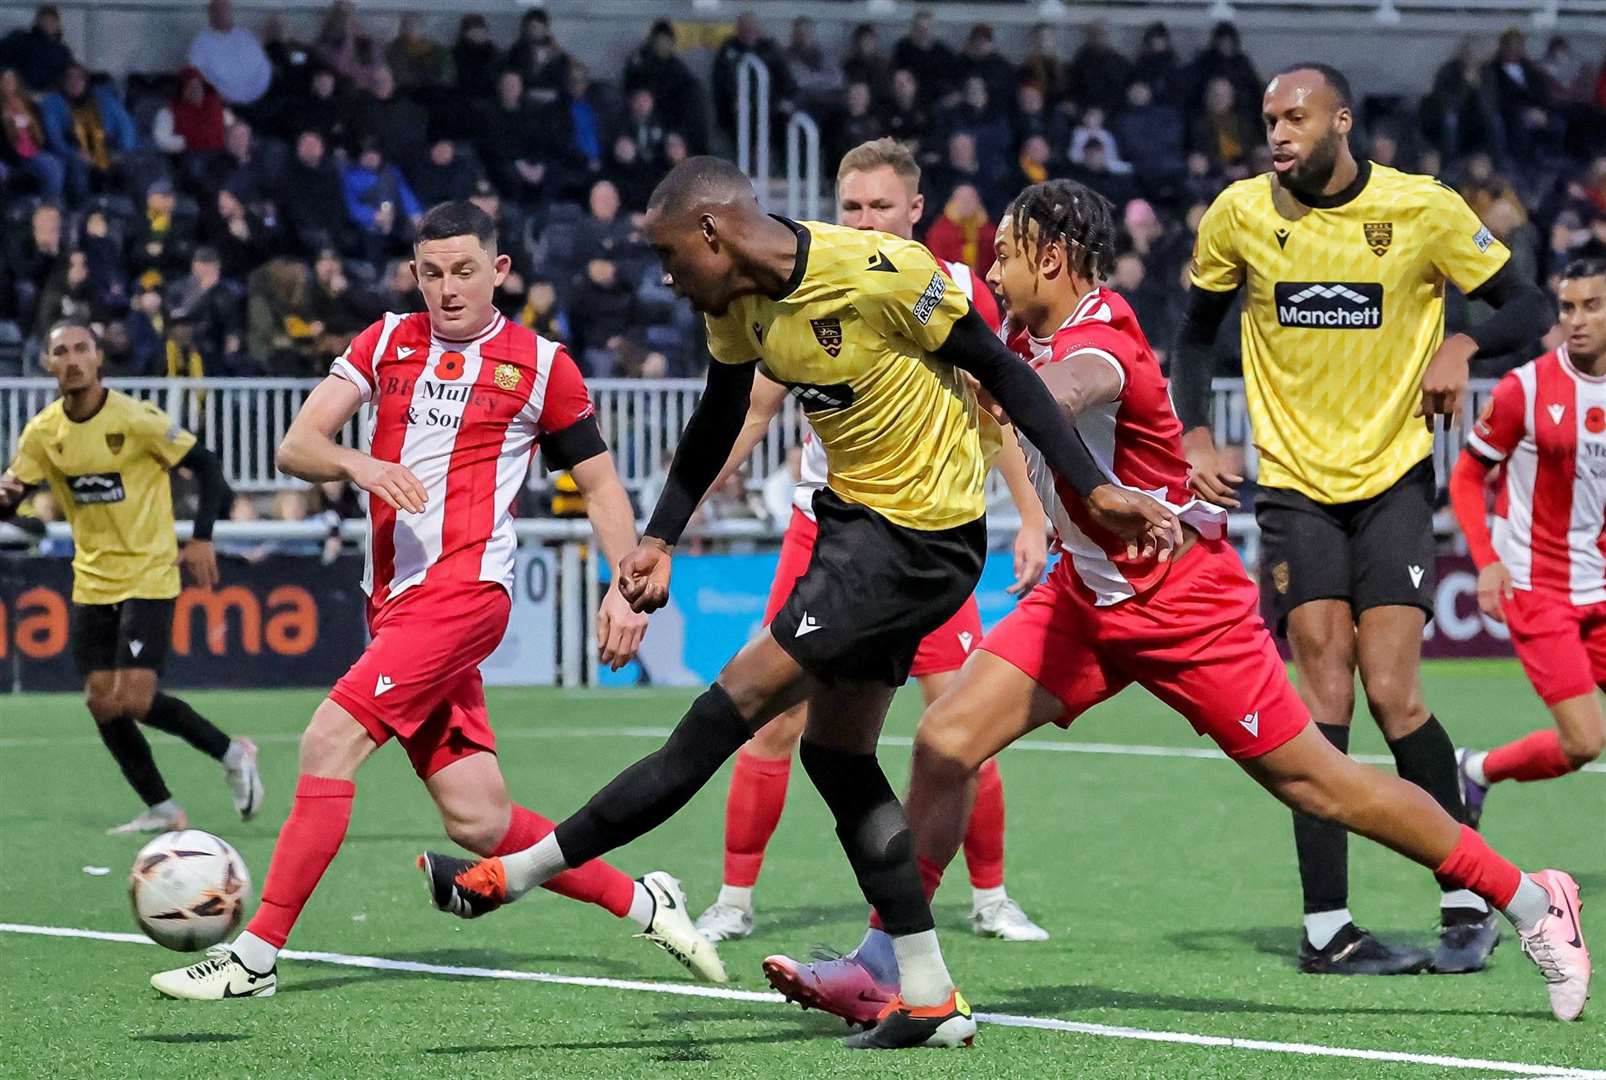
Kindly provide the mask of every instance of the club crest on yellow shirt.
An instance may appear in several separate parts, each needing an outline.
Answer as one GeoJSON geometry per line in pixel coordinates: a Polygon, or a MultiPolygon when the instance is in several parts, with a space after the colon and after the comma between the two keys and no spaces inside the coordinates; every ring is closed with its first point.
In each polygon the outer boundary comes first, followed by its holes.
{"type": "Polygon", "coordinates": [[[1381,257],[1385,254],[1392,242],[1392,222],[1368,222],[1363,225],[1365,240],[1376,256],[1381,257]]]}
{"type": "Polygon", "coordinates": [[[123,448],[125,443],[125,434],[121,432],[109,432],[105,434],[105,440],[108,450],[113,454],[119,454],[123,448]]]}
{"type": "Polygon", "coordinates": [[[810,319],[810,326],[819,344],[830,357],[835,358],[840,354],[843,338],[840,320],[836,318],[810,319]]]}
{"type": "Polygon", "coordinates": [[[494,381],[497,387],[506,391],[512,391],[516,389],[519,383],[520,377],[519,369],[514,364],[500,364],[494,372],[494,381]]]}

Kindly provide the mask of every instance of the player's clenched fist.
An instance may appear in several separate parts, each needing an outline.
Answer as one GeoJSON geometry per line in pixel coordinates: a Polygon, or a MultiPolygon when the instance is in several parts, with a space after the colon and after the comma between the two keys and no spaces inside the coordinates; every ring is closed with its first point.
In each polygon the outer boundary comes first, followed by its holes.
{"type": "Polygon", "coordinates": [[[662,541],[652,537],[643,539],[633,551],[621,561],[619,569],[619,591],[635,613],[649,613],[657,610],[667,604],[671,569],[671,557],[669,549],[662,541]]]}
{"type": "Polygon", "coordinates": [[[1421,400],[1415,414],[1424,419],[1429,429],[1433,429],[1436,416],[1444,416],[1446,429],[1462,415],[1469,378],[1469,363],[1477,348],[1477,344],[1465,335],[1457,334],[1446,340],[1435,353],[1423,375],[1421,386],[1421,400]]]}
{"type": "Polygon", "coordinates": [[[1487,617],[1501,624],[1506,622],[1503,610],[1503,603],[1512,597],[1514,588],[1512,574],[1502,562],[1497,561],[1487,565],[1480,571],[1477,581],[1477,594],[1480,611],[1487,617]]]}
{"type": "Polygon", "coordinates": [[[362,454],[358,459],[348,464],[348,477],[353,484],[372,495],[377,496],[393,508],[415,514],[423,512],[427,502],[427,492],[415,475],[406,467],[398,463],[382,461],[362,454]]]}
{"type": "Polygon", "coordinates": [[[1163,562],[1183,541],[1181,525],[1175,513],[1148,495],[1113,484],[1105,484],[1093,490],[1086,500],[1087,508],[1096,523],[1126,542],[1128,558],[1136,559],[1158,558],[1163,562]]]}

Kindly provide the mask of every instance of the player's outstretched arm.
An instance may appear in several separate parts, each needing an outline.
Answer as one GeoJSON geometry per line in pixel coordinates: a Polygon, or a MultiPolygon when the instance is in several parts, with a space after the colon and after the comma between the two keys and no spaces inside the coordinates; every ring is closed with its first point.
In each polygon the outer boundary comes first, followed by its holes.
{"type": "MultiPolygon", "coordinates": [[[[635,521],[629,497],[618,475],[611,454],[604,449],[569,467],[569,471],[585,502],[586,512],[603,553],[611,567],[618,568],[636,545],[635,521]]],[[[612,670],[617,670],[634,659],[647,628],[647,616],[632,610],[618,587],[619,579],[615,569],[615,579],[602,600],[597,619],[598,658],[612,670]]]]}
{"type": "Polygon", "coordinates": [[[1047,521],[1045,512],[1030,477],[1024,455],[1012,426],[1006,425],[1002,428],[1003,444],[995,466],[1004,479],[1021,521],[1013,549],[1016,580],[1006,591],[1012,595],[1021,595],[1037,584],[1047,564],[1047,521]]]}
{"type": "Polygon", "coordinates": [[[1215,341],[1237,290],[1213,291],[1194,286],[1189,289],[1188,302],[1174,348],[1170,380],[1174,407],[1183,426],[1183,449],[1192,468],[1189,485],[1201,498],[1226,508],[1238,508],[1237,488],[1244,478],[1232,471],[1227,459],[1214,444],[1211,422],[1212,387],[1216,366],[1215,341]]]}
{"type": "Polygon", "coordinates": [[[651,612],[667,604],[671,554],[698,505],[724,467],[746,420],[757,366],[757,359],[743,364],[711,363],[705,391],[684,429],[661,494],[641,542],[620,564],[620,590],[635,612],[651,612]]]}
{"type": "Polygon", "coordinates": [[[301,406],[279,446],[274,460],[279,471],[313,483],[347,481],[399,510],[420,514],[427,503],[427,493],[412,472],[398,463],[380,461],[360,451],[339,445],[333,438],[356,413],[362,402],[362,391],[344,376],[331,375],[316,387],[301,406]]]}
{"type": "Polygon", "coordinates": [[[1101,525],[1127,542],[1134,557],[1163,556],[1182,542],[1181,526],[1173,512],[1155,500],[1111,483],[1080,439],[1064,412],[1041,380],[987,326],[973,308],[954,323],[946,340],[933,355],[974,375],[1016,425],[1040,451],[1050,468],[1083,497],[1090,512],[1101,525]]]}

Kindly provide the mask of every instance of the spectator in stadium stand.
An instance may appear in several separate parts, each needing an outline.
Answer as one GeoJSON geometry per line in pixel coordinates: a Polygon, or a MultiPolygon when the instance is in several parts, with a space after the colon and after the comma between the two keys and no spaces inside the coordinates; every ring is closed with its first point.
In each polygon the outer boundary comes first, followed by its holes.
{"type": "Polygon", "coordinates": [[[101,342],[108,374],[131,377],[155,376],[164,359],[164,339],[156,324],[162,317],[161,294],[154,290],[135,291],[127,312],[120,318],[110,318],[104,326],[101,342]]]}
{"type": "Polygon", "coordinates": [[[1072,132],[1067,157],[1075,166],[1085,166],[1088,149],[1096,146],[1102,149],[1108,170],[1117,174],[1126,174],[1133,171],[1132,166],[1122,158],[1116,137],[1105,125],[1105,113],[1101,107],[1088,107],[1082,113],[1080,120],[1072,132]]]}
{"type": "Polygon", "coordinates": [[[270,204],[265,204],[270,213],[266,215],[240,198],[231,187],[224,187],[211,201],[201,218],[201,237],[204,243],[219,253],[225,277],[242,283],[250,272],[283,250],[284,238],[270,204]]]}
{"type": "Polygon", "coordinates": [[[1132,307],[1144,329],[1145,336],[1152,334],[1156,355],[1165,365],[1167,346],[1174,334],[1175,320],[1172,314],[1176,307],[1176,295],[1161,281],[1150,277],[1143,258],[1136,251],[1126,251],[1117,256],[1111,285],[1132,307]]]}
{"type": "Polygon", "coordinates": [[[984,23],[976,23],[969,32],[959,58],[959,70],[965,82],[979,77],[985,85],[988,100],[1002,105],[1012,100],[1019,79],[1017,67],[997,51],[992,26],[984,23]]]}
{"type": "Polygon", "coordinates": [[[1185,104],[1187,93],[1186,83],[1179,59],[1173,47],[1168,27],[1162,22],[1153,22],[1145,28],[1134,64],[1133,77],[1149,86],[1155,102],[1172,107],[1179,107],[1185,104]]]}
{"type": "Polygon", "coordinates": [[[984,278],[995,260],[994,246],[996,215],[987,209],[973,185],[963,183],[956,186],[948,196],[937,219],[926,233],[924,243],[938,259],[965,264],[980,278],[984,278]]]}
{"type": "Polygon", "coordinates": [[[1002,188],[995,188],[982,173],[977,156],[976,141],[967,131],[956,131],[947,138],[947,153],[940,163],[930,169],[926,215],[919,227],[929,228],[936,220],[954,189],[963,184],[972,186],[979,194],[983,205],[991,211],[995,203],[1000,211],[1007,196],[1003,195],[1002,188]]]}
{"type": "Polygon", "coordinates": [[[383,62],[382,53],[372,38],[361,29],[351,0],[333,0],[325,15],[314,43],[314,50],[319,61],[358,90],[371,89],[373,74],[383,62]]]}
{"type": "Polygon", "coordinates": [[[908,70],[925,93],[928,106],[945,107],[958,98],[958,58],[952,49],[936,36],[932,13],[918,9],[912,17],[909,30],[895,45],[893,59],[894,67],[908,70]]]}
{"type": "Polygon", "coordinates": [[[1056,106],[1066,96],[1067,76],[1066,66],[1059,54],[1058,28],[1051,24],[1039,23],[1032,28],[1029,39],[1028,51],[1020,67],[1019,78],[1022,84],[1036,86],[1047,103],[1056,106]]]}
{"type": "MultiPolygon", "coordinates": [[[[952,133],[966,133],[972,138],[980,174],[988,185],[994,186],[1002,179],[1012,157],[1012,133],[1002,110],[993,108],[993,100],[987,80],[978,74],[964,79],[962,100],[948,115],[948,130],[952,133]]],[[[987,204],[991,205],[995,200],[989,199],[987,204]]]]}
{"type": "Polygon", "coordinates": [[[128,229],[126,240],[126,265],[130,276],[143,284],[161,286],[182,276],[188,269],[197,240],[197,223],[191,214],[180,214],[173,184],[164,178],[152,183],[146,190],[143,213],[136,217],[128,229]]]}
{"type": "Polygon", "coordinates": [[[63,254],[63,213],[58,204],[43,200],[32,210],[27,229],[8,230],[5,234],[5,259],[15,297],[12,307],[20,324],[26,329],[31,327],[36,306],[63,254]]]}
{"type": "Polygon", "coordinates": [[[828,58],[818,39],[817,24],[809,16],[799,16],[792,21],[790,39],[784,54],[800,107],[815,114],[821,114],[837,105],[843,95],[844,83],[841,67],[833,58],[828,58]]]}
{"type": "Polygon", "coordinates": [[[71,248],[56,266],[47,282],[38,305],[33,337],[42,341],[50,325],[62,318],[79,318],[98,324],[103,323],[110,311],[103,292],[91,274],[88,256],[82,248],[71,248]]]}
{"type": "Polygon", "coordinates": [[[517,202],[502,198],[494,184],[483,179],[476,183],[469,200],[496,222],[500,248],[510,258],[513,273],[526,278],[531,274],[533,267],[528,243],[525,214],[517,202]]]}
{"type": "Polygon", "coordinates": [[[1018,190],[1035,183],[1043,182],[1056,176],[1058,164],[1046,137],[1034,133],[1022,141],[1015,165],[1007,181],[1007,186],[1018,190]]]}
{"type": "Polygon", "coordinates": [[[265,264],[250,275],[247,294],[247,351],[254,362],[268,375],[299,377],[326,374],[327,362],[321,364],[316,346],[324,328],[316,322],[310,308],[309,273],[306,264],[281,256],[265,264]]]}
{"type": "Polygon", "coordinates": [[[1042,86],[1034,81],[1022,81],[1016,92],[1016,106],[1013,119],[1015,144],[1020,145],[1033,136],[1042,136],[1053,155],[1062,155],[1068,146],[1070,123],[1063,112],[1049,107],[1048,98],[1042,86]]]}
{"type": "Polygon", "coordinates": [[[507,55],[507,67],[519,72],[523,80],[526,96],[533,105],[548,105],[556,102],[568,86],[572,59],[555,41],[551,31],[549,17],[544,10],[534,9],[525,13],[521,21],[519,38],[507,55]]]}
{"type": "Polygon", "coordinates": [[[617,126],[617,110],[606,86],[592,80],[587,65],[574,61],[568,68],[568,85],[556,102],[542,111],[557,163],[562,162],[560,185],[553,197],[569,199],[578,198],[602,168],[608,133],[617,126]]]}
{"type": "Polygon", "coordinates": [[[1084,28],[1083,42],[1067,65],[1067,95],[1082,109],[1099,108],[1108,115],[1118,111],[1123,101],[1124,89],[1132,76],[1133,64],[1110,43],[1108,30],[1102,23],[1092,22],[1084,28]]]}
{"type": "Polygon", "coordinates": [[[42,116],[38,107],[26,91],[22,79],[14,68],[0,69],[0,129],[5,137],[0,140],[0,163],[5,167],[1,172],[23,171],[32,176],[46,200],[61,199],[66,179],[66,165],[63,159],[47,147],[42,116]]]}
{"type": "Polygon", "coordinates": [[[919,160],[929,163],[937,157],[941,148],[940,140],[935,139],[932,115],[922,95],[916,77],[909,69],[900,68],[893,71],[890,84],[890,98],[884,111],[886,134],[909,146],[919,160]]]}
{"type": "Polygon", "coordinates": [[[239,298],[223,278],[223,268],[220,253],[210,247],[196,247],[189,274],[167,288],[164,305],[171,319],[187,321],[191,326],[191,340],[208,371],[220,371],[226,368],[228,359],[242,349],[244,324],[239,298]]]}
{"type": "Polygon", "coordinates": [[[353,284],[339,252],[328,248],[319,251],[313,263],[313,272],[309,283],[308,306],[314,321],[322,327],[317,347],[321,354],[332,358],[342,353],[357,333],[383,315],[382,298],[376,291],[372,293],[353,284]]]}
{"type": "Polygon", "coordinates": [[[406,175],[419,202],[427,207],[443,202],[467,199],[472,193],[482,174],[476,162],[460,154],[455,142],[448,138],[435,138],[422,159],[405,166],[406,175]]]}
{"type": "Polygon", "coordinates": [[[1205,87],[1203,112],[1196,117],[1189,141],[1189,151],[1204,154],[1217,169],[1237,178],[1247,174],[1244,170],[1250,149],[1258,138],[1257,130],[1244,115],[1231,80],[1224,76],[1212,77],[1205,87]]]}
{"type": "Polygon", "coordinates": [[[1194,109],[1204,103],[1207,87],[1212,79],[1225,78],[1234,90],[1234,99],[1239,102],[1259,102],[1265,83],[1242,48],[1241,39],[1236,27],[1231,22],[1218,22],[1213,29],[1209,43],[1194,60],[1189,69],[1189,100],[1194,109]]]}
{"type": "Polygon", "coordinates": [[[547,163],[549,151],[545,136],[532,109],[524,102],[523,79],[516,70],[505,70],[497,79],[495,100],[482,104],[475,124],[478,155],[498,190],[508,193],[515,201],[534,202],[542,198],[548,186],[547,163]]]}
{"type": "Polygon", "coordinates": [[[73,61],[72,52],[63,41],[60,13],[54,5],[42,5],[36,9],[33,21],[28,28],[15,30],[0,39],[0,67],[16,68],[31,92],[41,94],[56,89],[73,61]]]}
{"type": "Polygon", "coordinates": [[[571,344],[574,355],[587,377],[610,377],[617,365],[617,352],[624,336],[634,330],[638,320],[634,287],[614,260],[600,257],[586,259],[582,271],[570,289],[573,299],[570,309],[571,344]]]}
{"type": "Polygon", "coordinates": [[[476,13],[462,15],[459,23],[458,36],[452,47],[452,62],[457,92],[469,103],[492,100],[495,95],[497,77],[503,65],[501,51],[491,38],[485,16],[476,13]]]}
{"type": "Polygon", "coordinates": [[[732,139],[736,137],[737,73],[739,65],[749,55],[755,56],[768,70],[773,132],[777,134],[775,121],[782,119],[792,111],[793,85],[784,55],[773,40],[763,34],[756,16],[750,12],[744,12],[737,17],[734,33],[723,42],[716,53],[712,68],[711,79],[716,118],[721,130],[732,139]]]}
{"type": "Polygon", "coordinates": [[[191,41],[188,52],[188,64],[199,71],[228,104],[248,107],[263,98],[271,85],[272,67],[262,45],[251,32],[235,24],[232,0],[210,0],[207,6],[208,25],[199,31],[191,41]]]}
{"type": "Polygon", "coordinates": [[[1084,148],[1080,160],[1070,162],[1066,171],[1067,176],[1094,189],[1115,204],[1120,205],[1138,195],[1139,190],[1128,165],[1125,171],[1117,171],[1109,161],[1105,144],[1100,141],[1090,141],[1084,148]]]}
{"type": "Polygon", "coordinates": [[[707,96],[702,85],[676,51],[676,38],[672,23],[660,19],[652,25],[643,43],[631,56],[624,71],[623,86],[627,95],[639,89],[650,90],[657,105],[657,114],[664,128],[681,132],[695,152],[702,153],[707,147],[705,108],[707,96]]]}
{"type": "Polygon", "coordinates": [[[889,75],[890,59],[883,48],[877,28],[871,23],[860,23],[853,29],[848,53],[841,65],[842,84],[847,85],[856,82],[863,82],[869,86],[878,107],[887,103],[892,92],[889,75]]]}
{"type": "Polygon", "coordinates": [[[528,283],[524,302],[516,313],[515,320],[545,338],[565,343],[570,340],[569,320],[560,305],[558,293],[553,283],[545,278],[537,278],[528,283]]]}
{"type": "Polygon", "coordinates": [[[861,143],[877,138],[885,131],[886,123],[875,109],[870,86],[862,82],[855,82],[848,86],[841,115],[827,128],[827,160],[837,161],[849,150],[861,143]]]}
{"type": "Polygon", "coordinates": [[[621,133],[614,138],[600,177],[613,184],[618,191],[624,210],[631,215],[644,213],[652,191],[667,170],[654,167],[642,159],[636,143],[629,135],[621,133]]]}
{"type": "Polygon", "coordinates": [[[640,160],[649,164],[656,164],[662,160],[663,146],[666,130],[653,92],[645,86],[630,90],[627,101],[627,111],[621,125],[624,134],[628,135],[636,146],[640,160]]]}
{"type": "Polygon", "coordinates": [[[1513,161],[1527,161],[1536,150],[1549,148],[1552,123],[1552,103],[1544,72],[1527,56],[1525,35],[1514,26],[1502,33],[1495,56],[1488,63],[1486,77],[1491,87],[1503,134],[1505,152],[1513,161]]]}
{"type": "Polygon", "coordinates": [[[191,165],[187,170],[188,178],[203,195],[209,196],[226,188],[246,202],[257,203],[270,200],[275,186],[275,172],[267,159],[268,149],[259,143],[251,126],[242,119],[232,118],[224,128],[222,152],[191,165]]]}
{"type": "Polygon", "coordinates": [[[64,71],[59,90],[43,97],[40,106],[48,147],[67,162],[67,187],[76,202],[91,189],[102,191],[113,189],[117,167],[138,147],[138,133],[132,118],[111,86],[92,87],[88,71],[80,64],[70,63],[64,71]]]}
{"type": "Polygon", "coordinates": [[[421,15],[409,12],[400,17],[397,35],[384,49],[384,60],[394,76],[396,84],[406,91],[431,90],[450,86],[453,80],[453,62],[451,53],[441,44],[421,31],[421,15]]]}
{"type": "Polygon", "coordinates": [[[1185,127],[1181,111],[1175,106],[1156,102],[1151,85],[1135,77],[1127,86],[1125,106],[1114,116],[1111,127],[1117,142],[1141,182],[1148,187],[1160,186],[1180,175],[1182,169],[1185,127]]]}
{"type": "Polygon", "coordinates": [[[1491,86],[1485,81],[1485,70],[1474,39],[1469,36],[1462,41],[1455,54],[1437,69],[1429,92],[1423,99],[1420,110],[1422,129],[1435,146],[1448,155],[1458,155],[1494,146],[1496,126],[1491,86]]]}
{"type": "Polygon", "coordinates": [[[152,121],[152,140],[158,149],[169,155],[191,155],[190,162],[177,162],[181,169],[197,163],[200,155],[213,154],[224,150],[226,126],[232,119],[221,96],[197,68],[190,66],[179,72],[174,94],[157,112],[152,121]]]}
{"type": "Polygon", "coordinates": [[[364,140],[355,161],[345,164],[341,171],[341,181],[346,209],[350,220],[362,237],[361,254],[371,263],[379,261],[386,254],[399,253],[409,242],[413,222],[423,214],[423,208],[399,169],[387,160],[377,139],[364,140]]]}
{"type": "Polygon", "coordinates": [[[375,291],[382,302],[382,310],[395,313],[409,313],[424,310],[413,273],[410,258],[397,258],[389,261],[375,291]]]}
{"type": "Polygon", "coordinates": [[[323,136],[316,130],[309,129],[299,133],[295,143],[295,157],[287,169],[283,185],[282,213],[288,223],[293,250],[312,252],[326,245],[344,250],[355,241],[350,227],[341,174],[328,154],[323,136]]]}
{"type": "Polygon", "coordinates": [[[385,157],[396,163],[412,163],[424,160],[429,144],[429,116],[427,110],[413,98],[400,92],[393,73],[388,65],[382,64],[373,70],[370,91],[354,95],[352,106],[352,128],[358,141],[374,139],[385,157]]]}

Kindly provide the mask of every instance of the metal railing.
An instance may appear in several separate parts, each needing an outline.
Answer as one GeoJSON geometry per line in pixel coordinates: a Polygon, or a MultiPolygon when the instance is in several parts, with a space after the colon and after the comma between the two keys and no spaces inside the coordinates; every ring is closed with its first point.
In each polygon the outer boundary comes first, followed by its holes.
{"type": "Polygon", "coordinates": [[[819,208],[821,191],[820,165],[821,159],[819,127],[813,118],[805,112],[797,111],[789,119],[786,131],[787,215],[794,220],[820,220],[819,208]]]}
{"type": "MultiPolygon", "coordinates": [[[[139,379],[108,379],[111,386],[159,406],[221,456],[230,482],[243,493],[305,488],[303,482],[278,474],[273,463],[274,451],[304,398],[319,381],[310,379],[139,379]]],[[[613,451],[623,483],[634,496],[665,469],[704,386],[700,379],[633,380],[600,378],[589,383],[600,427],[613,451]]],[[[9,460],[25,423],[56,396],[56,386],[50,379],[0,379],[0,445],[9,460]]],[[[1243,447],[1248,477],[1253,478],[1257,471],[1243,386],[1239,380],[1217,379],[1212,424],[1219,445],[1243,447]]],[[[747,477],[755,487],[784,465],[789,450],[802,444],[804,413],[790,397],[765,440],[752,452],[747,477]]],[[[1462,423],[1437,438],[1434,456],[1441,487],[1465,438],[1462,423]]],[[[1468,416],[1475,416],[1494,387],[1495,380],[1475,380],[1470,391],[1468,416]]],[[[366,410],[341,434],[341,441],[356,446],[366,410]]],[[[1000,496],[1003,488],[995,483],[992,496],[1000,496]]]]}
{"type": "Polygon", "coordinates": [[[736,116],[737,134],[737,165],[752,181],[762,203],[767,204],[770,176],[770,76],[767,66],[755,54],[749,53],[739,62],[736,74],[737,88],[736,116]]]}

